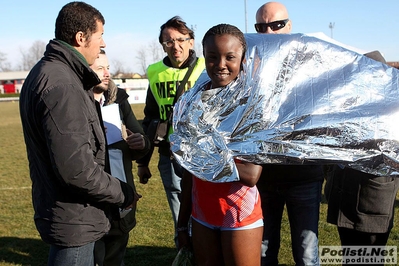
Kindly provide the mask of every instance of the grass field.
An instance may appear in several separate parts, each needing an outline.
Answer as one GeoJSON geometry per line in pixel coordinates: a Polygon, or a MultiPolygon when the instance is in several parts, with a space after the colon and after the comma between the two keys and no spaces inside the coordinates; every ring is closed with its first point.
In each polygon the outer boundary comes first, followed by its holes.
{"type": "MultiPolygon", "coordinates": [[[[31,201],[31,182],[29,178],[28,165],[18,109],[18,102],[0,102],[0,141],[1,145],[0,154],[0,266],[18,265],[45,266],[49,246],[41,240],[33,222],[33,211],[31,201]]],[[[150,166],[153,176],[147,185],[140,185],[136,177],[137,190],[144,196],[138,203],[137,218],[137,226],[131,231],[129,243],[125,261],[127,266],[159,266],[170,265],[176,253],[173,241],[173,225],[171,216],[157,168],[157,156],[155,152],[150,166]]],[[[339,239],[335,226],[326,223],[326,214],[327,206],[324,199],[320,208],[319,238],[320,245],[339,245],[339,239]]],[[[294,265],[291,253],[289,228],[286,214],[284,214],[281,249],[279,257],[281,265],[294,265]]],[[[388,245],[398,245],[399,241],[399,205],[397,201],[395,217],[396,225],[391,233],[388,245]]],[[[132,107],[138,119],[142,118],[143,105],[139,104],[132,107]]],[[[137,169],[134,165],[133,174],[137,173],[137,169]]]]}

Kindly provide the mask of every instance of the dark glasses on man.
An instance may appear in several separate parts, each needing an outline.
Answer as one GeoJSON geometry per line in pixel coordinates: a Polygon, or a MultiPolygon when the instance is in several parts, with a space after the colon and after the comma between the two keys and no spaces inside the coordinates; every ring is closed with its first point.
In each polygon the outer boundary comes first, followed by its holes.
{"type": "Polygon", "coordinates": [[[272,31],[276,31],[281,29],[284,28],[289,20],[290,19],[286,19],[284,20],[275,21],[268,23],[257,23],[255,24],[255,28],[258,33],[266,33],[267,31],[267,29],[269,26],[272,31]]]}

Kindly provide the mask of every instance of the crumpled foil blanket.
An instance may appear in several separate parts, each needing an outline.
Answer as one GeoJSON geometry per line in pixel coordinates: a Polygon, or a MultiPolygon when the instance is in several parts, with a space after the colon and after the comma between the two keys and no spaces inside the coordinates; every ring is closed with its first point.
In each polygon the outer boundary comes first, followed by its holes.
{"type": "Polygon", "coordinates": [[[181,96],[174,109],[173,124],[174,133],[170,137],[172,152],[177,161],[194,175],[205,180],[215,182],[229,182],[239,180],[233,157],[259,164],[342,164],[361,171],[377,175],[399,175],[399,105],[398,70],[389,66],[352,51],[320,39],[302,34],[273,35],[261,34],[245,34],[248,47],[244,68],[237,80],[225,88],[205,90],[206,85],[210,80],[205,70],[194,87],[181,96]]]}

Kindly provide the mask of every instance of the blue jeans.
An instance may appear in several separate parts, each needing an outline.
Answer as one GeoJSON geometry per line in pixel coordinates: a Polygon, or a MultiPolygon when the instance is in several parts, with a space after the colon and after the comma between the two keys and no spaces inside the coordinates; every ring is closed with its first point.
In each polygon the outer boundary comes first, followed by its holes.
{"type": "Polygon", "coordinates": [[[66,247],[55,245],[51,245],[49,255],[48,262],[48,266],[83,266],[94,265],[94,242],[78,247],[66,247]]]}
{"type": "Polygon", "coordinates": [[[278,265],[278,254],[280,246],[280,236],[282,216],[285,204],[286,206],[291,230],[292,252],[294,259],[296,265],[319,265],[318,248],[318,232],[319,210],[321,198],[322,181],[301,184],[286,184],[282,185],[276,184],[271,184],[259,189],[262,202],[262,208],[264,219],[264,230],[262,242],[262,266],[271,265],[278,265]]]}
{"type": "MultiPolygon", "coordinates": [[[[181,182],[182,169],[176,162],[172,162],[169,156],[161,155],[160,153],[158,167],[163,184],[166,194],[169,206],[171,210],[175,229],[176,229],[177,222],[180,206],[181,182]]],[[[175,245],[177,240],[177,234],[175,230],[175,245]]]]}

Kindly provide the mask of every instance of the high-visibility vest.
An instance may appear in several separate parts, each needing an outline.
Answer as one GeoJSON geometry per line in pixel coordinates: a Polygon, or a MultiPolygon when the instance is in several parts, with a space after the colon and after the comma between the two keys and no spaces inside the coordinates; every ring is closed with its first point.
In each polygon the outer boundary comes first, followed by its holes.
{"type": "MultiPolygon", "coordinates": [[[[165,65],[162,61],[160,61],[149,66],[147,70],[147,76],[149,80],[150,89],[159,107],[160,119],[164,120],[168,120],[168,115],[173,109],[172,107],[177,88],[188,70],[188,68],[181,69],[169,67],[165,65]]],[[[193,70],[185,86],[185,91],[186,91],[193,86],[200,75],[203,71],[205,67],[205,62],[204,58],[198,58],[196,65],[193,70]]]]}

